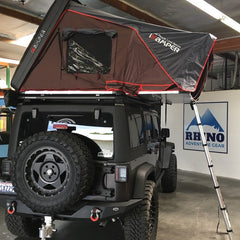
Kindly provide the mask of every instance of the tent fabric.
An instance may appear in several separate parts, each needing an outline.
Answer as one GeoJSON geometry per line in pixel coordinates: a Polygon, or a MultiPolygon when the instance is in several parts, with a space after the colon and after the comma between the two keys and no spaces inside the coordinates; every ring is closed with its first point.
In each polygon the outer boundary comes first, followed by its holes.
{"type": "MultiPolygon", "coordinates": [[[[133,20],[126,19],[83,6],[72,1],[70,6],[63,12],[47,40],[37,59],[25,79],[22,79],[21,86],[18,90],[22,91],[35,90],[58,90],[117,91],[123,91],[133,95],[137,95],[141,91],[155,92],[176,90],[184,92],[191,92],[194,97],[199,96],[204,84],[208,71],[213,59],[212,54],[213,47],[216,40],[211,34],[203,33],[194,33],[168,28],[133,20]]],[[[20,85],[13,81],[12,87],[20,85]]]]}

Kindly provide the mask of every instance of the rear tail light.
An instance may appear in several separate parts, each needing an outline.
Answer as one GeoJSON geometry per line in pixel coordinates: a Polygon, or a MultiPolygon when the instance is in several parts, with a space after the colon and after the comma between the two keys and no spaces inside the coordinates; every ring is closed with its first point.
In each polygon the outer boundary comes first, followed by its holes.
{"type": "Polygon", "coordinates": [[[115,174],[115,178],[116,182],[127,182],[127,166],[116,166],[115,174]]]}

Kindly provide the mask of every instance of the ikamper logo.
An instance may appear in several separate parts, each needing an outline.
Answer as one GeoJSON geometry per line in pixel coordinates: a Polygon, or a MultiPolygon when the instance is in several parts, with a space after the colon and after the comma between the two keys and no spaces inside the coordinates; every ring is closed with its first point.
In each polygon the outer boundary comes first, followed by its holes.
{"type": "MultiPolygon", "coordinates": [[[[211,103],[208,104],[200,104],[203,112],[200,116],[208,146],[211,151],[227,153],[227,114],[224,116],[225,113],[221,117],[218,110],[217,118],[214,114],[212,109],[210,110],[211,103]]],[[[184,130],[184,149],[195,150],[203,150],[201,136],[198,127],[197,121],[195,115],[190,118],[186,119],[186,115],[185,117],[184,130]]],[[[217,112],[216,109],[222,109],[218,107],[215,107],[215,112],[217,112]]],[[[185,111],[185,115],[188,113],[185,111]]],[[[212,103],[215,105],[216,103],[212,103]]],[[[224,105],[226,104],[228,103],[224,103],[224,105]]]]}
{"type": "Polygon", "coordinates": [[[162,34],[156,33],[151,33],[149,36],[149,38],[160,44],[165,47],[170,49],[172,51],[177,53],[181,50],[181,46],[180,46],[174,42],[173,42],[166,38],[161,35],[162,34]]]}

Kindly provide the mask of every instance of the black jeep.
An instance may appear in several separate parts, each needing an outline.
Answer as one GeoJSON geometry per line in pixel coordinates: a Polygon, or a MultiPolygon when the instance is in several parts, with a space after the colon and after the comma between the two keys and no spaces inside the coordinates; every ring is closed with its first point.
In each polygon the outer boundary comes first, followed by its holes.
{"type": "Polygon", "coordinates": [[[1,176],[0,199],[2,205],[6,207],[6,223],[9,229],[13,234],[23,237],[37,237],[39,227],[41,240],[51,235],[53,229],[52,224],[53,219],[78,220],[90,219],[94,222],[103,222],[120,219],[124,230],[125,239],[156,239],[158,216],[158,190],[165,192],[175,191],[177,178],[177,166],[173,143],[165,142],[170,130],[160,128],[160,113],[161,105],[145,99],[114,93],[110,95],[75,95],[67,96],[42,94],[34,97],[25,95],[19,99],[13,123],[9,145],[8,159],[3,161],[4,172],[1,176]],[[41,225],[45,219],[45,225],[41,225]],[[9,169],[8,174],[5,169],[9,169]]]}
{"type": "Polygon", "coordinates": [[[127,19],[86,7],[77,0],[55,0],[22,58],[10,83],[14,91],[5,92],[5,102],[7,106],[14,106],[16,109],[9,141],[8,157],[2,160],[2,171],[0,185],[0,202],[6,209],[6,222],[9,229],[13,234],[24,237],[37,237],[40,228],[39,236],[42,240],[51,237],[54,229],[53,220],[61,219],[68,220],[88,220],[104,225],[109,221],[119,220],[122,224],[126,240],[156,240],[158,216],[158,190],[165,192],[175,192],[177,179],[177,162],[174,153],[174,144],[166,141],[169,136],[169,129],[161,129],[161,113],[162,95],[186,92],[189,100],[198,98],[202,90],[212,58],[213,47],[216,40],[212,35],[203,33],[192,33],[127,19]]]}

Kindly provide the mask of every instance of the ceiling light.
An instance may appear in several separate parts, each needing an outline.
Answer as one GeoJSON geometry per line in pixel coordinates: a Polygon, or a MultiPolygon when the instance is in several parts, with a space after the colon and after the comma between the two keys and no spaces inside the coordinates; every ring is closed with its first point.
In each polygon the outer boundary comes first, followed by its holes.
{"type": "Polygon", "coordinates": [[[205,1],[203,0],[185,0],[187,1],[203,11],[216,19],[221,21],[221,22],[230,27],[236,31],[240,33],[240,24],[220,11],[216,8],[211,5],[205,1]]]}
{"type": "Polygon", "coordinates": [[[0,64],[2,62],[3,63],[7,63],[11,64],[18,65],[20,61],[18,60],[8,59],[4,58],[0,58],[0,64]]]}
{"type": "Polygon", "coordinates": [[[28,35],[23,37],[11,42],[13,44],[18,45],[24,47],[28,47],[28,46],[30,43],[35,33],[28,35]]]}
{"type": "Polygon", "coordinates": [[[14,0],[12,1],[18,2],[24,5],[25,4],[30,1],[28,0],[14,0]]]}

